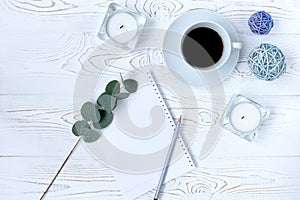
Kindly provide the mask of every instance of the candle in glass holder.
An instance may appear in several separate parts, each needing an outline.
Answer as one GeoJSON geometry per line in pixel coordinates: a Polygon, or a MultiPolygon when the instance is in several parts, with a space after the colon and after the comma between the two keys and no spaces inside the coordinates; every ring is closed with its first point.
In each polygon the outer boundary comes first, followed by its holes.
{"type": "Polygon", "coordinates": [[[239,131],[244,132],[249,132],[254,130],[259,126],[261,119],[261,114],[257,107],[251,103],[246,102],[244,103],[240,103],[238,104],[234,107],[233,108],[230,115],[230,120],[233,127],[239,131]]]}
{"type": "Polygon", "coordinates": [[[108,20],[106,25],[106,29],[109,36],[115,41],[119,43],[127,43],[129,42],[136,36],[138,27],[137,25],[137,21],[131,14],[124,12],[120,12],[113,14],[108,20]]]}
{"type": "Polygon", "coordinates": [[[239,94],[237,94],[232,97],[225,110],[220,122],[223,127],[224,128],[244,139],[251,141],[254,139],[261,125],[268,117],[270,113],[268,108],[243,96],[239,94]]]}
{"type": "Polygon", "coordinates": [[[119,5],[115,3],[111,3],[109,6],[104,18],[97,36],[100,39],[104,41],[108,41],[109,44],[113,44],[114,46],[124,48],[122,49],[130,50],[134,49],[138,41],[139,35],[145,24],[147,18],[143,14],[132,11],[119,5]]]}

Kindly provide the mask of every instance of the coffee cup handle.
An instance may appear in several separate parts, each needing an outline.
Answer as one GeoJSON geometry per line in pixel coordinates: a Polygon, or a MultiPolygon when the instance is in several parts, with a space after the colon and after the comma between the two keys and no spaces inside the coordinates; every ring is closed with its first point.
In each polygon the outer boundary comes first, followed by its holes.
{"type": "Polygon", "coordinates": [[[233,48],[238,49],[242,49],[242,45],[243,47],[242,43],[238,42],[233,42],[232,45],[233,48]]]}

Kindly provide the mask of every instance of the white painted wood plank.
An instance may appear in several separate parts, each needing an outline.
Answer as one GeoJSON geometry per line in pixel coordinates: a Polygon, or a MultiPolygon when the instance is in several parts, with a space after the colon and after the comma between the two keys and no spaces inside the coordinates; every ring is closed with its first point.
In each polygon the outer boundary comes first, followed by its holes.
{"type": "MultiPolygon", "coordinates": [[[[69,148],[63,144],[67,142],[70,147],[75,139],[71,132],[71,128],[72,124],[75,120],[73,116],[78,112],[74,112],[71,105],[67,105],[68,98],[56,98],[56,102],[60,103],[60,106],[48,106],[52,104],[52,100],[45,100],[36,108],[32,105],[24,105],[24,107],[16,110],[12,104],[12,107],[2,108],[1,120],[3,120],[0,127],[3,137],[7,140],[1,141],[0,150],[2,156],[52,156],[53,152],[48,150],[57,143],[56,151],[63,153],[59,156],[67,155],[65,151],[69,148]],[[23,141],[17,147],[5,141],[19,141],[23,141]]],[[[300,151],[297,150],[297,142],[300,136],[297,132],[299,126],[300,96],[290,96],[286,97],[278,96],[248,96],[251,98],[268,106],[271,112],[271,116],[269,120],[265,122],[260,134],[254,143],[243,142],[235,136],[224,131],[223,135],[224,139],[222,142],[228,146],[227,151],[231,150],[230,155],[240,156],[240,154],[233,154],[231,153],[240,153],[244,155],[252,155],[252,150],[256,149],[260,150],[255,154],[259,156],[278,155],[300,155],[300,151]],[[245,146],[245,152],[242,150],[235,152],[235,148],[239,148],[245,146]],[[283,148],[279,148],[280,143],[283,148]],[[274,145],[278,148],[273,149],[274,145]]],[[[199,114],[199,120],[190,127],[184,127],[185,130],[190,131],[195,129],[199,129],[199,136],[202,141],[205,137],[210,126],[217,126],[220,118],[223,112],[222,107],[225,106],[219,103],[213,111],[209,96],[203,96],[197,100],[201,107],[188,107],[185,109],[196,109],[199,114]]],[[[171,110],[178,112],[181,108],[173,105],[174,97],[167,95],[166,99],[169,103],[171,110]]],[[[29,102],[34,98],[22,98],[25,102],[29,102]]],[[[223,150],[221,150],[217,152],[225,156],[223,150]]],[[[19,101],[17,96],[14,101],[19,101]]]]}
{"type": "MultiPolygon", "coordinates": [[[[81,66],[91,49],[98,45],[95,36],[90,34],[77,34],[69,33],[64,35],[60,34],[50,34],[50,36],[35,34],[23,37],[16,33],[8,35],[5,40],[0,41],[0,45],[8,48],[1,49],[0,59],[1,61],[1,82],[0,86],[2,93],[27,94],[59,94],[68,92],[72,92],[73,87],[76,76],[81,66]],[[59,90],[56,87],[49,87],[52,83],[66,87],[59,90]],[[40,82],[45,79],[44,83],[38,84],[34,83],[40,82]],[[13,77],[11,74],[13,70],[13,77]]],[[[241,39],[245,44],[243,49],[236,69],[225,82],[225,90],[229,93],[246,90],[249,94],[280,94],[284,95],[296,94],[300,94],[300,88],[298,87],[300,74],[298,64],[300,61],[300,55],[294,52],[300,51],[298,43],[300,43],[300,38],[296,36],[284,35],[267,36],[265,41],[279,46],[286,55],[287,63],[287,72],[276,81],[276,88],[273,82],[260,81],[251,74],[246,62],[248,54],[254,47],[258,46],[260,42],[255,41],[256,36],[247,37],[246,35],[241,34],[241,39]],[[285,41],[286,38],[287,42],[277,42],[280,41],[285,41]]],[[[159,53],[159,51],[145,51],[144,53],[136,55],[132,54],[132,61],[137,62],[141,59],[148,57],[151,62],[159,53]]],[[[115,53],[108,57],[115,57],[119,55],[115,53]]]]}
{"type": "MultiPolygon", "coordinates": [[[[106,10],[111,1],[107,1],[95,0],[91,1],[73,0],[59,1],[61,0],[49,1],[30,1],[2,0],[0,7],[2,11],[0,15],[2,19],[0,22],[2,29],[9,32],[43,32],[44,34],[48,32],[97,32],[99,26],[106,10]],[[17,23],[20,26],[10,26],[17,23]]],[[[141,0],[128,0],[126,1],[115,1],[127,7],[144,13],[153,20],[163,20],[167,23],[169,23],[182,13],[189,10],[200,9],[207,9],[219,12],[231,20],[238,29],[250,34],[246,23],[250,15],[259,10],[265,10],[271,13],[276,23],[272,34],[285,34],[288,29],[290,34],[294,33],[299,34],[299,12],[300,8],[298,0],[287,0],[284,4],[280,1],[264,0],[266,1],[252,1],[248,0],[242,2],[237,0],[231,1],[223,1],[219,0],[211,1],[177,1],[173,0],[165,1],[141,0]]]]}
{"type": "MultiPolygon", "coordinates": [[[[256,158],[252,157],[230,158],[224,159],[221,157],[216,158],[210,157],[204,161],[200,162],[199,167],[195,170],[179,178],[173,180],[166,184],[163,194],[162,199],[168,200],[173,199],[191,199],[195,198],[214,199],[230,199],[234,198],[257,199],[282,199],[289,197],[296,200],[300,191],[297,166],[299,167],[299,157],[268,157],[256,158]]],[[[55,183],[52,189],[46,199],[102,199],[123,199],[120,189],[116,184],[114,178],[109,169],[90,159],[88,154],[86,158],[78,159],[73,157],[68,163],[55,183]]],[[[37,167],[33,167],[33,162],[38,160],[32,158],[30,164],[27,157],[24,158],[1,158],[12,167],[10,171],[1,167],[1,170],[6,172],[5,176],[1,175],[1,179],[6,181],[1,182],[2,195],[5,195],[6,199],[15,199],[21,196],[27,199],[35,199],[39,197],[41,186],[45,187],[52,177],[55,170],[48,168],[49,164],[45,165],[46,162],[52,161],[60,162],[59,160],[51,158],[38,159],[39,162],[44,160],[44,164],[37,167]],[[16,164],[23,162],[22,166],[16,164]],[[12,175],[15,170],[18,173],[12,175]]],[[[154,189],[139,199],[153,199],[154,189]]],[[[78,151],[73,155],[77,155],[78,151]]]]}

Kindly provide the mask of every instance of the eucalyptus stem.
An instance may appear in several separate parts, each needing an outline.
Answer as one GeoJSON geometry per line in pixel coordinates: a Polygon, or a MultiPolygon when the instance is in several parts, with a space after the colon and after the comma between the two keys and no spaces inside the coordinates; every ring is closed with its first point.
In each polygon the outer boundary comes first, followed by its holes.
{"type": "Polygon", "coordinates": [[[79,137],[75,144],[64,161],[58,171],[55,175],[54,177],[46,189],[43,193],[41,197],[40,196],[40,200],[44,199],[49,190],[58,176],[65,165],[78,145],[81,139],[81,137],[79,137]]]}

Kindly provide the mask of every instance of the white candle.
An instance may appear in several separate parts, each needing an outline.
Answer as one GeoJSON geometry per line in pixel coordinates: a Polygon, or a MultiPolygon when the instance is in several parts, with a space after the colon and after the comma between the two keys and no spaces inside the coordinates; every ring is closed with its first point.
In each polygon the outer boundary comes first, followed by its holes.
{"type": "Polygon", "coordinates": [[[256,106],[251,103],[238,103],[232,110],[230,116],[231,123],[234,128],[241,132],[249,132],[255,129],[259,126],[261,119],[261,114],[259,110],[256,106]]]}
{"type": "Polygon", "coordinates": [[[137,21],[131,14],[123,12],[119,12],[114,14],[108,19],[106,26],[106,29],[109,36],[115,41],[119,43],[127,43],[132,40],[135,36],[137,32],[137,21]]]}

